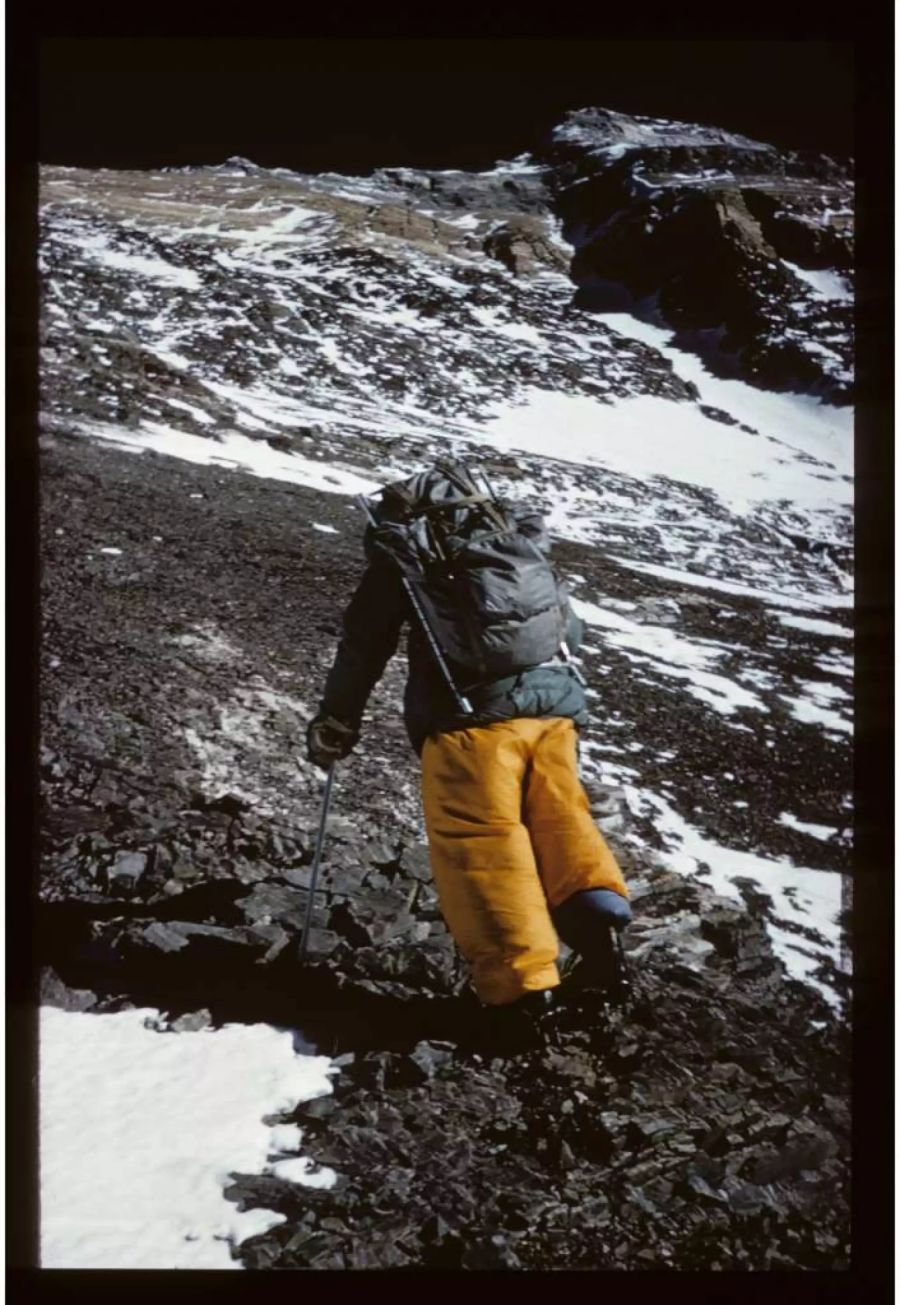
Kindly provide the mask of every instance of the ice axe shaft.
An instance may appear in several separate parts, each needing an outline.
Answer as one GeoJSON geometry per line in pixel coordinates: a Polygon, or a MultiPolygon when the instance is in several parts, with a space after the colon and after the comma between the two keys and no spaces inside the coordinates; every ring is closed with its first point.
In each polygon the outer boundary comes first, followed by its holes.
{"type": "Polygon", "coordinates": [[[335,772],[335,764],[333,761],[328,768],[322,804],[321,813],[309,885],[307,906],[298,954],[298,960],[302,964],[305,958],[311,923],[317,881],[321,860],[335,772]]]}
{"type": "Polygon", "coordinates": [[[570,668],[578,681],[583,687],[587,687],[587,681],[575,663],[573,657],[566,640],[561,640],[559,649],[563,662],[570,668]]]}
{"type": "Polygon", "coordinates": [[[614,934],[619,963],[620,986],[622,994],[622,1004],[625,1011],[630,1010],[633,993],[630,971],[626,961],[625,953],[620,930],[615,928],[614,934]]]}

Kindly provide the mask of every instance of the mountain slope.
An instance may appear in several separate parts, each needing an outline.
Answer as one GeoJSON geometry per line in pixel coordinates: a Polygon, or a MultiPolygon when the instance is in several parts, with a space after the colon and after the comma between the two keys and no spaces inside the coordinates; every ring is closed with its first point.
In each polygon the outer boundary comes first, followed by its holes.
{"type": "MultiPolygon", "coordinates": [[[[328,1160],[352,1180],[330,1217],[345,1221],[347,1192],[365,1192],[367,1234],[303,1243],[290,1185],[246,1188],[284,1206],[288,1225],[253,1250],[261,1263],[367,1262],[383,1202],[410,1231],[445,1104],[402,1059],[421,1038],[465,1042],[453,998],[461,977],[428,880],[415,769],[397,713],[404,671],[397,658],[372,698],[363,744],[340,770],[309,974],[297,975],[291,957],[303,916],[322,777],[302,757],[301,734],[315,706],[360,563],[361,518],[351,498],[450,449],[483,459],[499,493],[542,500],[589,636],[582,657],[595,717],[582,742],[582,768],[598,817],[627,869],[638,913],[628,944],[646,990],[636,1021],[644,1051],[610,1061],[602,1089],[625,1129],[620,1158],[578,1129],[564,1130],[575,1176],[558,1187],[560,1208],[584,1209],[585,1191],[618,1192],[582,1249],[563,1234],[527,1238],[514,1253],[524,1265],[619,1263],[614,1246],[650,1248],[654,1263],[836,1265],[845,1236],[841,1203],[827,1205],[847,1171],[841,1009],[848,986],[850,763],[852,419],[846,361],[849,173],[831,160],[800,159],[716,130],[584,110],[563,122],[541,151],[477,174],[387,168],[366,178],[305,177],[235,159],[222,166],[147,174],[42,168],[43,872],[40,955],[62,978],[109,1004],[117,994],[175,1011],[208,1005],[216,1018],[279,1019],[356,1051],[347,1148],[328,1160]],[[669,1154],[666,1129],[642,1178],[643,1134],[622,1122],[667,1099],[670,1058],[685,1083],[714,1061],[669,1154]],[[430,1122],[372,1169],[365,1097],[377,1080],[430,1122]],[[657,1184],[653,1201],[674,1220],[664,1236],[632,1192],[657,1184]],[[794,1120],[769,1132],[752,1099],[794,1120]],[[803,1114],[819,1141],[803,1150],[794,1118],[803,1114]],[[391,1188],[397,1167],[417,1177],[391,1188]]],[[[445,1213],[457,1231],[440,1254],[461,1257],[481,1238],[476,1200],[485,1150],[475,1147],[445,1213]]],[[[548,1159],[519,1137],[505,1156],[507,1188],[525,1192],[548,1159]]],[[[425,1262],[450,1234],[418,1228],[398,1262],[425,1262]]],[[[554,1127],[511,1067],[506,1085],[546,1137],[554,1127]]],[[[571,1042],[562,1064],[543,1065],[553,1101],[586,1050],[571,1042]]],[[[458,1055],[434,1072],[449,1079],[467,1111],[458,1055]]],[[[496,1209],[497,1234],[520,1242],[512,1214],[496,1209]]]]}

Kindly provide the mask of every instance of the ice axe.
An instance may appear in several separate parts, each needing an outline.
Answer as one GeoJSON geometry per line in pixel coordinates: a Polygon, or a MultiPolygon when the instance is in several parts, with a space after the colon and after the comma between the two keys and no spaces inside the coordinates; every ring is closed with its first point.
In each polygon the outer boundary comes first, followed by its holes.
{"type": "Polygon", "coordinates": [[[300,964],[304,962],[311,922],[317,880],[320,866],[335,771],[335,761],[328,766],[317,837],[308,891],[308,899],[305,917],[298,953],[298,960],[300,964]]]}

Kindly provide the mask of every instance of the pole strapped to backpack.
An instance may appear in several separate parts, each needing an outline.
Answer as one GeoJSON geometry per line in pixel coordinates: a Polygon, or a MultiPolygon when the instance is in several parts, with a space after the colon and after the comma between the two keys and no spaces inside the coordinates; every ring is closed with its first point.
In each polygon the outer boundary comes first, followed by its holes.
{"type": "MultiPolygon", "coordinates": [[[[474,715],[474,709],[469,699],[458,689],[447,664],[439,644],[432,631],[423,608],[411,582],[398,568],[401,581],[421,626],[436,664],[456,702],[461,715],[474,715]]],[[[371,526],[377,528],[378,523],[364,495],[358,495],[357,501],[364,511],[371,526]]]]}

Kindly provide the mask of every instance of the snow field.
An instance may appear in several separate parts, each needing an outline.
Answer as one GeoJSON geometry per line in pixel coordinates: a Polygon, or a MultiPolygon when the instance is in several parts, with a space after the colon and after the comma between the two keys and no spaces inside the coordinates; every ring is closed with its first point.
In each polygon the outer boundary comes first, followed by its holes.
{"type": "Polygon", "coordinates": [[[598,465],[635,478],[664,477],[713,490],[732,511],[746,513],[759,502],[785,499],[807,509],[852,502],[850,488],[836,474],[828,476],[828,488],[799,461],[787,459],[784,471],[778,469],[772,454],[759,437],[709,418],[692,403],[678,403],[649,394],[605,405],[588,396],[532,389],[520,406],[501,408],[481,433],[485,443],[499,449],[546,455],[584,465],[598,465]]]}
{"type": "MultiPolygon", "coordinates": [[[[264,1172],[271,1155],[299,1148],[300,1130],[273,1129],[262,1123],[262,1116],[292,1109],[298,1103],[330,1092],[333,1068],[326,1057],[296,1055],[290,1034],[264,1025],[226,1025],[222,1029],[173,1033],[156,1031],[159,1012],[143,1009],[100,1015],[41,1007],[39,1056],[41,1268],[198,1269],[239,1269],[229,1248],[283,1221],[282,1215],[262,1209],[241,1213],[222,1195],[231,1174],[264,1172]]],[[[333,1170],[307,1176],[308,1161],[298,1157],[276,1161],[271,1170],[292,1182],[323,1187],[336,1181],[333,1170]]]]}
{"type": "MultiPolygon", "coordinates": [[[[734,419],[752,427],[768,438],[783,443],[788,450],[801,452],[830,464],[836,473],[850,476],[853,468],[853,412],[851,408],[828,405],[811,396],[762,390],[741,381],[721,379],[708,371],[700,358],[671,344],[672,330],[645,323],[628,313],[610,313],[596,315],[607,325],[627,338],[639,339],[655,348],[672,363],[677,376],[698,386],[700,401],[725,411],[734,419]]],[[[845,490],[840,502],[852,501],[849,491],[845,490]]]]}

